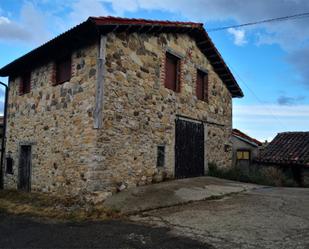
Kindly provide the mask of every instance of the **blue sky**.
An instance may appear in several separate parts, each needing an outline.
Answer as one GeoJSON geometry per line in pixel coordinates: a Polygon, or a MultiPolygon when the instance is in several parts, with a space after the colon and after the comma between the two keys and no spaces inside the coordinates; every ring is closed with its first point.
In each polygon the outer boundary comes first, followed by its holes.
{"type": "MultiPolygon", "coordinates": [[[[309,51],[309,18],[300,19],[266,24],[209,33],[215,44],[225,60],[245,93],[245,97],[233,100],[233,126],[261,140],[270,140],[279,132],[309,130],[309,69],[308,65],[309,51]]],[[[180,0],[176,1],[171,0],[25,0],[0,0],[0,67],[1,67],[48,40],[91,16],[99,16],[110,15],[126,17],[171,20],[203,22],[207,29],[296,14],[305,12],[309,12],[309,1],[305,0],[215,0],[180,0]]],[[[7,78],[0,78],[3,82],[7,82],[7,78]]],[[[0,91],[0,99],[4,93],[0,91]]]]}

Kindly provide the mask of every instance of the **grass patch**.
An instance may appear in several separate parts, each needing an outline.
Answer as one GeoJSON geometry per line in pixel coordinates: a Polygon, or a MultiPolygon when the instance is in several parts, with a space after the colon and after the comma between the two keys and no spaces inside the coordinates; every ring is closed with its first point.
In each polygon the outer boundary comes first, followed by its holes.
{"type": "Polygon", "coordinates": [[[0,190],[0,212],[4,213],[8,213],[16,215],[23,215],[67,221],[103,220],[113,218],[119,218],[120,214],[116,211],[108,210],[99,205],[88,204],[82,203],[77,199],[70,197],[59,197],[44,193],[29,193],[12,190],[0,190]]]}
{"type": "Polygon", "coordinates": [[[243,172],[240,168],[236,167],[232,167],[227,169],[222,169],[218,168],[216,164],[212,163],[209,163],[209,171],[208,175],[211,176],[226,179],[249,183],[260,184],[258,185],[277,186],[295,187],[299,185],[294,180],[290,175],[283,173],[280,169],[273,167],[261,167],[260,169],[256,169],[248,172],[243,172]]]}

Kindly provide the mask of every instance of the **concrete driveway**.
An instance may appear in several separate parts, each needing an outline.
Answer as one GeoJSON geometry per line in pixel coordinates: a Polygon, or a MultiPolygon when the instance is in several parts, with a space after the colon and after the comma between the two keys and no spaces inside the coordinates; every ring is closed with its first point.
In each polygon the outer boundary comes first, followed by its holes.
{"type": "Polygon", "coordinates": [[[104,206],[109,209],[117,210],[124,214],[130,214],[142,211],[150,210],[184,204],[191,202],[209,199],[221,198],[224,196],[238,193],[258,188],[263,188],[263,186],[226,180],[217,178],[204,176],[205,177],[188,178],[175,180],[129,189],[112,196],[104,202],[104,206]]]}
{"type": "Polygon", "coordinates": [[[158,226],[167,227],[176,235],[186,236],[192,239],[210,244],[216,248],[252,248],[301,249],[309,249],[309,189],[293,188],[260,188],[244,192],[218,200],[209,200],[197,202],[185,205],[166,208],[145,212],[138,216],[131,216],[132,220],[158,226]]]}

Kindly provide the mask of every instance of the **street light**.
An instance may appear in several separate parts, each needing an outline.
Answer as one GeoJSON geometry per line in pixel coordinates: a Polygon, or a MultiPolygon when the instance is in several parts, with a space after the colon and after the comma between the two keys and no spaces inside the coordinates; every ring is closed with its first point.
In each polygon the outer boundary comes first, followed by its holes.
{"type": "Polygon", "coordinates": [[[6,135],[6,130],[7,112],[8,92],[8,86],[2,82],[0,80],[0,85],[4,86],[5,88],[5,95],[4,108],[3,125],[3,133],[2,138],[1,153],[0,170],[0,189],[3,189],[4,187],[4,172],[3,165],[5,149],[6,135]]]}

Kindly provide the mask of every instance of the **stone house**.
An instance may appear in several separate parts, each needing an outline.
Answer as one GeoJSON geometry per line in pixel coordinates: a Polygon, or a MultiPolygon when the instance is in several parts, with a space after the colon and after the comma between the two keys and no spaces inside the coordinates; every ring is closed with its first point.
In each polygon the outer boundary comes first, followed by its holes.
{"type": "Polygon", "coordinates": [[[261,153],[257,160],[260,166],[273,166],[279,168],[286,174],[293,177],[294,180],[301,186],[309,186],[309,132],[284,132],[278,134],[267,146],[261,153]]]}
{"type": "Polygon", "coordinates": [[[9,76],[9,96],[6,152],[13,160],[13,171],[9,174],[5,174],[5,188],[50,192],[55,194],[88,195],[103,199],[110,194],[125,188],[164,180],[164,178],[178,178],[202,175],[207,172],[207,162],[214,162],[221,167],[229,167],[232,162],[230,138],[232,129],[232,98],[244,96],[235,79],[203,27],[201,23],[159,21],[105,17],[90,17],[89,19],[0,69],[0,76],[9,76]]]}
{"type": "Polygon", "coordinates": [[[232,132],[231,143],[232,141],[232,150],[233,166],[238,167],[245,172],[249,172],[250,166],[259,155],[260,149],[262,147],[262,143],[256,139],[248,135],[237,129],[233,129],[232,132]]]}

